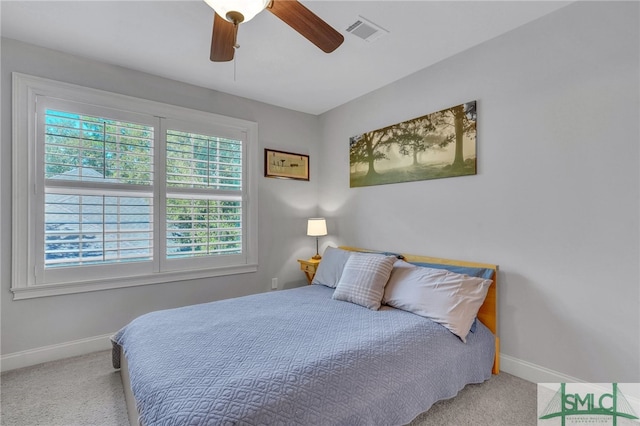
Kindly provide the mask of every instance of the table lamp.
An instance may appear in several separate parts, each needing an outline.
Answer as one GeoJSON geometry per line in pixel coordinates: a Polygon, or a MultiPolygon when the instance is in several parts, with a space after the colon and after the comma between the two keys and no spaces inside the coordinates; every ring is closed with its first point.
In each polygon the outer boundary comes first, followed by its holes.
{"type": "Polygon", "coordinates": [[[308,218],[307,235],[316,237],[316,254],[311,258],[318,260],[322,258],[318,251],[318,237],[327,235],[327,231],[326,222],[325,218],[308,218]]]}

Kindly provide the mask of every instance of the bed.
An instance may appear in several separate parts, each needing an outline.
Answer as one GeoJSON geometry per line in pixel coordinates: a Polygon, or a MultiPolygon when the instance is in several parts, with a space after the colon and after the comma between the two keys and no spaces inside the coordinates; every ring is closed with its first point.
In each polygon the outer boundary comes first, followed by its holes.
{"type": "Polygon", "coordinates": [[[316,275],[319,279],[337,275],[335,287],[316,282],[303,287],[149,313],[134,320],[113,337],[113,365],[121,370],[131,425],[153,426],[158,425],[395,425],[406,424],[437,401],[454,397],[466,384],[483,382],[499,372],[499,340],[497,336],[497,266],[405,254],[383,253],[342,246],[325,254],[316,275]],[[448,277],[469,276],[460,272],[479,271],[476,281],[484,286],[471,326],[461,334],[441,319],[432,320],[409,310],[396,308],[393,289],[408,281],[401,274],[444,274],[448,277]],[[341,295],[350,276],[362,281],[364,271],[356,263],[373,261],[394,265],[385,278],[367,276],[366,281],[384,281],[379,304],[372,307],[356,301],[362,291],[341,295]]]}

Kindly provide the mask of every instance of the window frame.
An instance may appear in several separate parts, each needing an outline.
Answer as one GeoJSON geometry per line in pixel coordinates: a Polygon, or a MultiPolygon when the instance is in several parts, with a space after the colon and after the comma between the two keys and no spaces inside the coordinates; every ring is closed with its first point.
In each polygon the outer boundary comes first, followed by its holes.
{"type": "MultiPolygon", "coordinates": [[[[181,281],[227,275],[255,272],[258,266],[258,233],[257,186],[258,172],[258,125],[254,122],[158,102],[13,72],[12,119],[12,277],[11,289],[14,300],[151,284],[181,281]],[[90,279],[82,278],[70,282],[40,283],[36,273],[38,269],[37,255],[43,251],[36,244],[44,230],[38,229],[38,215],[43,214],[44,202],[44,176],[39,176],[37,171],[42,170],[40,147],[37,137],[37,101],[39,97],[56,98],[66,102],[75,102],[128,113],[155,117],[158,123],[154,137],[154,222],[162,221],[160,204],[166,202],[165,156],[164,145],[159,144],[162,132],[166,133],[166,124],[171,122],[188,123],[195,129],[208,129],[215,128],[216,136],[243,135],[243,173],[242,212],[243,253],[231,262],[215,262],[203,267],[203,262],[183,262],[183,267],[167,268],[164,253],[156,250],[153,262],[158,265],[151,273],[136,273],[132,275],[113,277],[104,276],[90,279]]],[[[165,244],[162,229],[154,224],[154,245],[165,244]]]]}

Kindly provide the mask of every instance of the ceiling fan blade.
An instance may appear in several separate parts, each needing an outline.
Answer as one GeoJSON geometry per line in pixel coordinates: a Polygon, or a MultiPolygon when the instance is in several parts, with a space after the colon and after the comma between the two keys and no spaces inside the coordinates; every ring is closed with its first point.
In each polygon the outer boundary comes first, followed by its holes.
{"type": "Polygon", "coordinates": [[[210,60],[216,62],[224,62],[233,60],[234,56],[237,31],[237,25],[226,20],[215,13],[214,18],[211,47],[210,60]]]}
{"type": "Polygon", "coordinates": [[[271,5],[266,8],[283,21],[326,53],[331,53],[345,41],[343,36],[324,21],[296,0],[273,0],[271,5]]]}

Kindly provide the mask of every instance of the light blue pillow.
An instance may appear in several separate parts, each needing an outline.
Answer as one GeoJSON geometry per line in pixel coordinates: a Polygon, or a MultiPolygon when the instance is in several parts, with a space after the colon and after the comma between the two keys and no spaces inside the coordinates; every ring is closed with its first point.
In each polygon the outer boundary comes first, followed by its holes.
{"type": "Polygon", "coordinates": [[[492,279],[494,273],[493,269],[486,268],[470,267],[451,265],[433,263],[413,262],[407,262],[414,265],[422,267],[426,267],[436,269],[445,269],[452,272],[473,277],[488,279],[492,279]]]}
{"type": "Polygon", "coordinates": [[[312,284],[319,285],[324,285],[331,288],[335,288],[342,274],[344,267],[352,252],[333,247],[327,247],[324,252],[322,259],[318,266],[316,273],[312,281],[312,284]]]}

